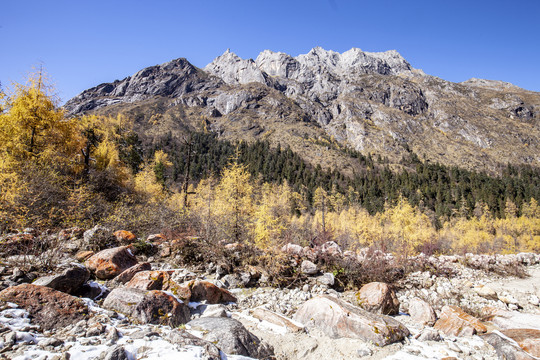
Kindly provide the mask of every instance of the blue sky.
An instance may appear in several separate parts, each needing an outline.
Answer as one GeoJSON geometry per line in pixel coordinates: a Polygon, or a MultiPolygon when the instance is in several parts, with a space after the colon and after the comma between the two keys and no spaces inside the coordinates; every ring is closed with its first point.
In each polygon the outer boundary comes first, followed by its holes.
{"type": "Polygon", "coordinates": [[[60,98],[65,101],[87,88],[126,77],[145,67],[184,57],[198,67],[203,67],[229,48],[243,58],[254,58],[264,49],[286,52],[294,56],[307,52],[315,46],[342,52],[354,47],[369,51],[397,50],[416,68],[447,80],[458,82],[474,77],[508,81],[530,90],[540,91],[540,1],[431,0],[427,1],[383,0],[376,1],[350,0],[250,0],[137,1],[111,0],[106,1],[60,0],[52,1],[0,0],[0,81],[4,89],[12,81],[22,82],[33,66],[42,64],[53,80],[60,98]]]}

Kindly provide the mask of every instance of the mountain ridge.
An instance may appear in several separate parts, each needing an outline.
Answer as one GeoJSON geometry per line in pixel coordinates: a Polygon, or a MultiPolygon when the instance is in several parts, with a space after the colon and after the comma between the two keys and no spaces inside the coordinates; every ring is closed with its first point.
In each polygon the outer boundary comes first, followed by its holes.
{"type": "MultiPolygon", "coordinates": [[[[243,59],[228,50],[202,69],[193,66],[184,58],[143,69],[132,76],[113,83],[103,84],[83,92],[66,103],[65,107],[71,115],[88,112],[113,113],[125,111],[146,121],[153,116],[168,117],[170,126],[200,128],[202,121],[206,128],[228,138],[248,140],[262,137],[274,143],[285,142],[309,161],[331,167],[338,167],[350,163],[349,159],[338,160],[339,153],[316,157],[311,153],[330,150],[306,144],[306,139],[326,139],[362,152],[386,156],[395,161],[412,151],[424,159],[467,168],[494,171],[501,163],[540,165],[540,94],[498,81],[473,79],[460,83],[452,83],[415,69],[395,50],[377,53],[364,52],[357,48],[340,53],[316,47],[308,53],[293,57],[284,53],[265,50],[254,59],[243,59]],[[150,109],[158,102],[160,111],[150,109]]],[[[159,137],[159,130],[176,132],[174,128],[162,128],[149,131],[159,137]]],[[[354,170],[354,163],[348,171],[354,170]]]]}

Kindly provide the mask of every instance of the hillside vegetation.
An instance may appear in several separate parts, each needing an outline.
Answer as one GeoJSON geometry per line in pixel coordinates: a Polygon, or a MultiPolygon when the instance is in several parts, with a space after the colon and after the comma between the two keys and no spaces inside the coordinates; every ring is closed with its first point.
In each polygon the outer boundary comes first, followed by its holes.
{"type": "MultiPolygon", "coordinates": [[[[17,228],[32,227],[37,228],[90,227],[97,223],[144,233],[170,230],[196,235],[202,241],[215,244],[222,240],[244,242],[266,250],[290,242],[309,246],[332,240],[349,249],[372,247],[401,254],[467,252],[496,252],[540,251],[540,170],[530,166],[506,166],[499,177],[422,161],[412,152],[403,157],[397,169],[391,170],[383,157],[367,155],[342,147],[335,151],[346,152],[363,166],[349,175],[304,162],[291,148],[273,147],[267,141],[241,142],[225,141],[206,131],[186,133],[182,141],[167,141],[167,133],[149,145],[141,141],[135,121],[128,116],[87,115],[68,118],[54,101],[42,74],[37,74],[25,85],[16,84],[12,93],[2,95],[0,119],[0,232],[5,233],[17,228]]],[[[332,147],[331,139],[321,138],[313,141],[327,142],[332,147]]]]}

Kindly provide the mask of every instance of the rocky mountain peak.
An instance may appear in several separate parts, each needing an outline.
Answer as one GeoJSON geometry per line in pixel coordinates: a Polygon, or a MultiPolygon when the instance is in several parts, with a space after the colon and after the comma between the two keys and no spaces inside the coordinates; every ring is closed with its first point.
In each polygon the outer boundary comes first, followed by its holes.
{"type": "Polygon", "coordinates": [[[180,58],[158,65],[147,67],[130,76],[112,83],[105,83],[84,91],[69,101],[64,106],[68,112],[73,114],[87,111],[121,102],[135,102],[157,96],[176,97],[195,91],[203,90],[209,87],[215,87],[221,83],[220,79],[211,78],[204,72],[191,64],[184,58],[180,58]]]}
{"type": "MultiPolygon", "coordinates": [[[[318,83],[319,92],[333,91],[324,83],[328,80],[337,81],[350,80],[351,76],[367,74],[394,75],[405,73],[410,73],[414,70],[408,62],[395,50],[383,52],[365,52],[358,48],[353,48],[343,53],[339,53],[331,50],[326,50],[321,47],[315,47],[306,54],[302,54],[294,57],[284,53],[265,50],[259,54],[255,61],[251,59],[244,60],[228,50],[204,68],[204,70],[223,79],[228,84],[243,84],[251,82],[259,82],[268,85],[277,84],[281,87],[290,87],[289,79],[305,85],[310,89],[314,81],[318,83]],[[269,81],[269,77],[278,77],[273,82],[269,81]]],[[[305,93],[298,89],[294,92],[305,93]]]]}
{"type": "Polygon", "coordinates": [[[203,69],[213,75],[214,75],[219,77],[229,84],[244,84],[252,82],[258,82],[266,84],[266,77],[253,60],[249,59],[244,60],[228,49],[225,53],[215,59],[203,69]]]}

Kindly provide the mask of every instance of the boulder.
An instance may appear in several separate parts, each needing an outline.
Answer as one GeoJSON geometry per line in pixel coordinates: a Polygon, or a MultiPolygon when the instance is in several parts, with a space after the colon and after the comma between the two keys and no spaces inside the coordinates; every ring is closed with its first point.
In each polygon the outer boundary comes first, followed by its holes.
{"type": "Polygon", "coordinates": [[[274,355],[272,347],[261,341],[254,335],[247,330],[239,321],[229,318],[200,318],[190,321],[187,325],[193,330],[201,331],[203,334],[203,339],[215,344],[224,352],[231,355],[240,355],[247,356],[259,359],[264,358],[269,358],[274,355]]]}
{"type": "Polygon", "coordinates": [[[301,271],[303,274],[310,275],[314,275],[318,273],[318,270],[316,265],[312,262],[308,260],[304,260],[301,264],[301,271]]]}
{"type": "Polygon", "coordinates": [[[491,322],[499,328],[503,330],[520,328],[540,330],[540,314],[522,313],[515,311],[509,311],[487,306],[482,309],[482,317],[491,322]]]}
{"type": "Polygon", "coordinates": [[[130,250],[128,246],[122,246],[101,251],[90,257],[86,262],[87,268],[94,273],[97,278],[105,280],[106,279],[111,279],[122,273],[124,271],[137,264],[137,260],[130,250]]]}
{"type": "Polygon", "coordinates": [[[529,354],[536,357],[540,357],[540,330],[534,329],[510,329],[508,330],[501,331],[504,335],[518,343],[521,348],[522,349],[529,354]]]}
{"type": "Polygon", "coordinates": [[[537,360],[539,357],[534,357],[526,352],[514,341],[508,338],[504,335],[497,331],[495,331],[481,337],[485,341],[494,347],[497,354],[498,359],[526,360],[537,360]]]}
{"type": "MultiPolygon", "coordinates": [[[[190,300],[194,302],[206,301],[207,304],[214,304],[221,303],[236,302],[237,300],[235,296],[225,289],[219,287],[207,281],[199,280],[191,280],[187,285],[187,287],[191,293],[190,300]]],[[[182,289],[186,286],[181,286],[182,289]]]]}
{"type": "Polygon", "coordinates": [[[168,290],[175,285],[174,281],[171,278],[171,274],[175,271],[142,271],[136,273],[130,281],[126,283],[126,287],[136,288],[144,290],[168,290]]]}
{"type": "Polygon", "coordinates": [[[395,342],[400,341],[409,335],[409,330],[402,324],[398,321],[390,317],[383,315],[374,314],[336,298],[327,295],[315,298],[308,301],[299,308],[293,319],[302,323],[307,327],[316,327],[320,329],[327,335],[333,338],[349,337],[350,338],[357,338],[367,341],[371,341],[378,346],[384,346],[395,342]]]}
{"type": "Polygon", "coordinates": [[[252,311],[251,315],[256,318],[262,321],[266,321],[273,324],[286,328],[290,332],[300,332],[305,330],[303,325],[281,315],[261,307],[258,307],[252,311]]]}
{"type": "Polygon", "coordinates": [[[356,295],[356,298],[359,306],[368,311],[385,315],[393,315],[398,314],[400,304],[395,292],[391,286],[385,283],[379,282],[372,282],[363,286],[356,295]]]}
{"type": "Polygon", "coordinates": [[[442,309],[439,320],[435,323],[434,328],[447,335],[454,336],[471,336],[478,333],[485,333],[487,330],[486,326],[478,319],[464,312],[463,310],[456,306],[444,306],[442,309]]]}
{"type": "Polygon", "coordinates": [[[437,319],[435,312],[429,303],[419,298],[414,298],[409,301],[409,313],[412,320],[419,324],[433,326],[437,319]]]}
{"type": "Polygon", "coordinates": [[[47,276],[36,279],[32,284],[35,285],[45,286],[53,289],[70,294],[75,294],[82,285],[87,282],[90,277],[90,271],[84,266],[77,264],[73,264],[67,268],[60,274],[47,276]]]}
{"type": "Polygon", "coordinates": [[[175,327],[189,321],[190,315],[189,309],[186,304],[180,301],[175,297],[163,291],[155,290],[149,291],[133,288],[116,288],[106,298],[103,304],[105,308],[119,312],[131,317],[142,323],[147,324],[145,323],[168,325],[175,327]]]}
{"type": "Polygon", "coordinates": [[[165,339],[173,344],[178,345],[183,348],[189,346],[193,346],[202,347],[204,350],[201,359],[206,360],[221,360],[222,358],[220,353],[220,349],[214,344],[210,342],[197,337],[191,334],[184,330],[180,329],[174,329],[174,330],[166,332],[165,339]]]}
{"type": "Polygon", "coordinates": [[[119,283],[124,284],[128,282],[133,278],[136,273],[143,271],[147,271],[151,270],[151,264],[147,262],[143,262],[145,263],[140,263],[129,268],[124,271],[118,275],[115,279],[115,281],[119,283]]]}
{"type": "Polygon", "coordinates": [[[110,292],[108,288],[94,281],[89,281],[77,289],[72,295],[79,297],[86,298],[93,300],[98,300],[107,296],[109,292],[110,292]]]}
{"type": "Polygon", "coordinates": [[[84,302],[80,299],[48,287],[30,284],[25,284],[8,288],[0,292],[0,300],[14,303],[28,311],[34,322],[41,326],[45,330],[59,329],[78,322],[87,318],[88,314],[88,309],[84,302]]]}
{"type": "Polygon", "coordinates": [[[118,243],[127,245],[135,241],[136,240],[136,236],[132,233],[128,231],[124,230],[118,230],[113,233],[118,243]]]}

